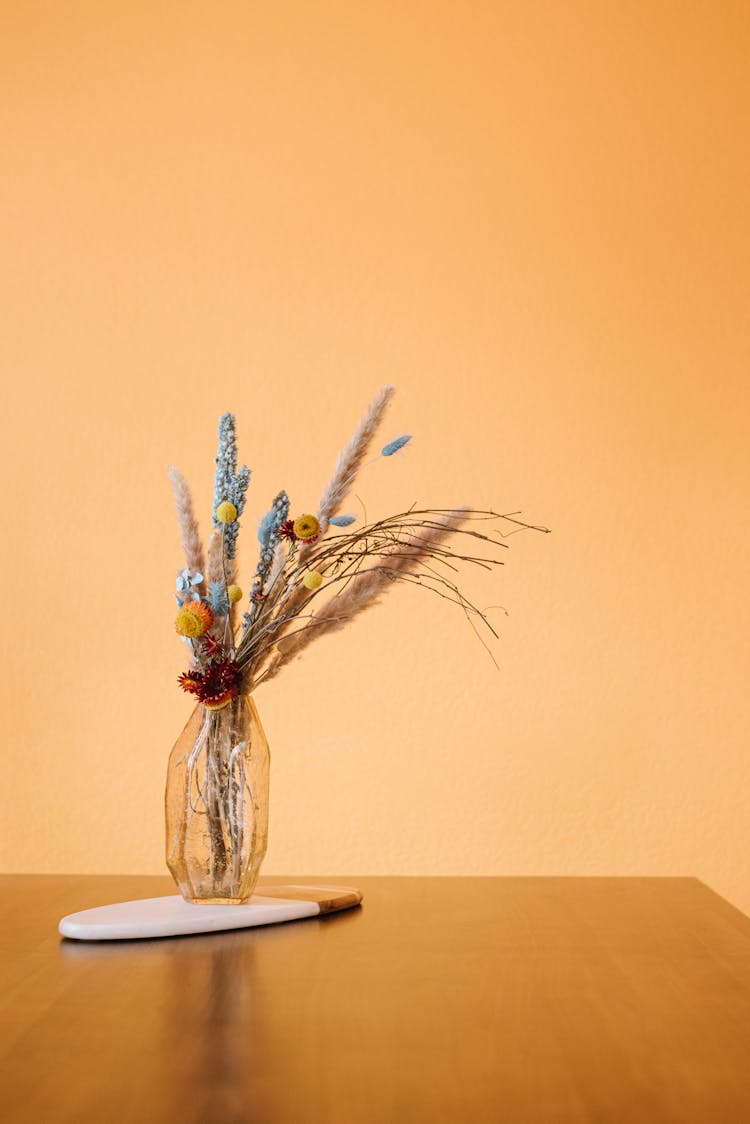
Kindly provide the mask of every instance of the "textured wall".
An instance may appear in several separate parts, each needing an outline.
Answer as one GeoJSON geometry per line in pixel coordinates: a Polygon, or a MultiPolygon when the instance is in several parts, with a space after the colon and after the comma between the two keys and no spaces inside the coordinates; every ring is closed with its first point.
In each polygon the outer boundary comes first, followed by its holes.
{"type": "Polygon", "coordinates": [[[0,346],[8,386],[3,427],[4,509],[2,868],[14,871],[161,871],[164,762],[191,705],[175,686],[183,651],[172,630],[172,583],[180,555],[164,469],[171,460],[184,469],[208,513],[217,414],[237,411],[243,456],[254,469],[243,558],[248,586],[254,523],[280,485],[309,510],[370,393],[386,380],[400,388],[388,432],[417,435],[405,456],[373,467],[359,489],[370,516],[409,503],[495,505],[552,525],[552,536],[517,536],[498,580],[469,583],[483,603],[506,605],[496,671],[459,612],[416,591],[397,590],[379,612],[316,648],[257,698],[273,751],[271,872],[697,874],[742,907],[750,908],[748,524],[748,89],[749,15],[746,3],[82,3],[5,4],[0,45],[2,284],[0,346]]]}

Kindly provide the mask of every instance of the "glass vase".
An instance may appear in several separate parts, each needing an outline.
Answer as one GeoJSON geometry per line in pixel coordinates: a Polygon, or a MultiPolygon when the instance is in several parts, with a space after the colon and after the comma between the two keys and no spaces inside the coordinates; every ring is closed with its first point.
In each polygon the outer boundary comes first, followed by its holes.
{"type": "Polygon", "coordinates": [[[198,904],[243,904],[251,898],[267,847],[270,755],[268,745],[252,697],[239,695],[221,709],[212,710],[198,703],[169,757],[165,799],[167,864],[185,900],[198,904]]]}

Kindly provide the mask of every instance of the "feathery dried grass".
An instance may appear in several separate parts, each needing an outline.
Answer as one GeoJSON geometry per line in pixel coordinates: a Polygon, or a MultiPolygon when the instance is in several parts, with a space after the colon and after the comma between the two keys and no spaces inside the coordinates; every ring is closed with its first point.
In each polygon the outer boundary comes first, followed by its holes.
{"type": "Polygon", "coordinates": [[[333,475],[324,491],[319,504],[318,517],[321,527],[321,535],[328,529],[330,518],[339,512],[355,478],[364,461],[372,441],[395,392],[395,387],[387,384],[379,392],[367,410],[349,443],[339,455],[333,475]]]}
{"type": "MultiPolygon", "coordinates": [[[[191,490],[182,473],[175,466],[169,466],[168,474],[173,493],[186,566],[191,574],[197,572],[204,574],[205,561],[198,523],[195,516],[191,490]]],[[[197,589],[201,594],[205,593],[205,583],[202,583],[197,589]]]]}
{"type": "MultiPolygon", "coordinates": [[[[208,583],[220,582],[225,588],[234,583],[236,574],[236,559],[227,557],[224,547],[223,535],[221,531],[214,531],[209,539],[208,550],[208,583]]],[[[228,617],[216,617],[210,632],[214,637],[225,642],[233,636],[237,609],[236,604],[231,604],[228,617]]]]}

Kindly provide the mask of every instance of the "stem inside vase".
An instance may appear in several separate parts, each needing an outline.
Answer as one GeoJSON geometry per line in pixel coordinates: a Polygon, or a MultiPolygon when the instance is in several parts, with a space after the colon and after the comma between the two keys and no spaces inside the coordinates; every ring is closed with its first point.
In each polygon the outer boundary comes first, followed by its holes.
{"type": "Polygon", "coordinates": [[[248,901],[256,881],[267,844],[269,750],[252,700],[240,696],[219,712],[198,707],[172,753],[167,784],[167,862],[186,900],[197,903],[235,903],[248,901]]]}

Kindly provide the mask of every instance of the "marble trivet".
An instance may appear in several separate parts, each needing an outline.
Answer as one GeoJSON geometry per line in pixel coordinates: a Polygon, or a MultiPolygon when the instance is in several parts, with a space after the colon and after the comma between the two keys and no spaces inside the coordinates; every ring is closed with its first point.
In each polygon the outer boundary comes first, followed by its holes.
{"type": "Polygon", "coordinates": [[[128,901],[89,909],[66,916],[59,922],[59,933],[66,938],[91,941],[154,938],[213,932],[266,925],[305,918],[352,908],[362,901],[360,890],[349,888],[285,885],[262,888],[262,894],[254,895],[247,905],[193,905],[177,895],[128,901]]]}

